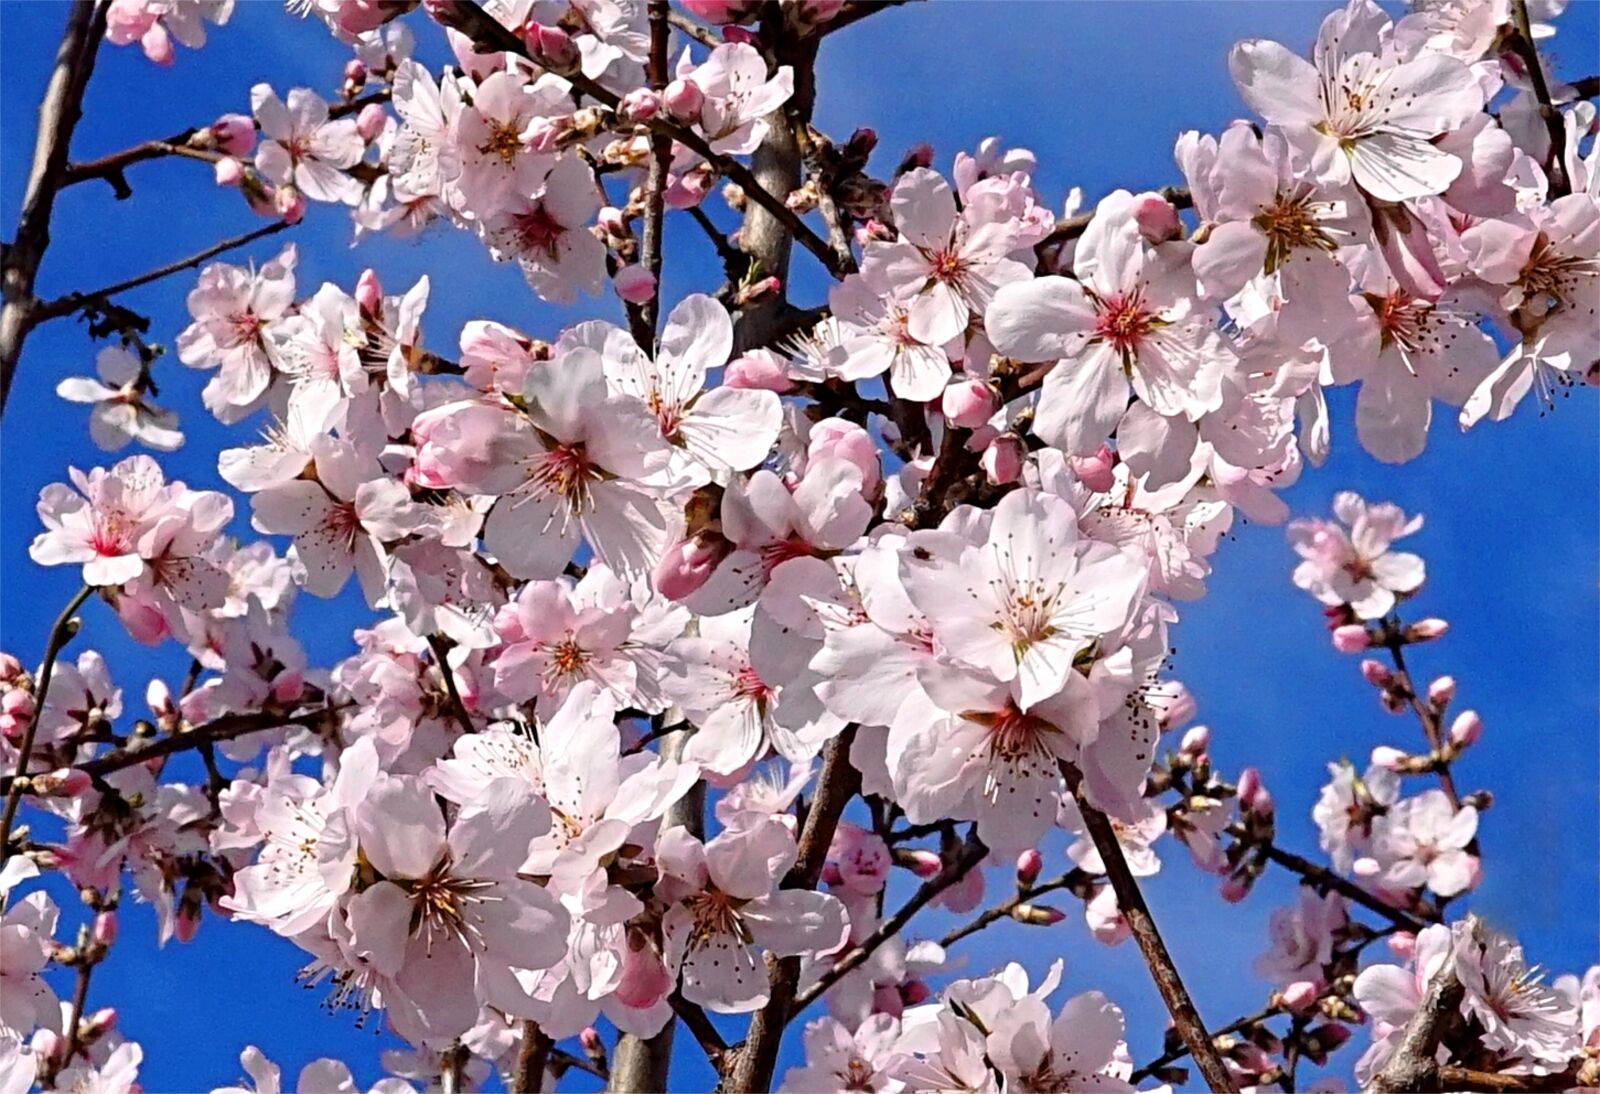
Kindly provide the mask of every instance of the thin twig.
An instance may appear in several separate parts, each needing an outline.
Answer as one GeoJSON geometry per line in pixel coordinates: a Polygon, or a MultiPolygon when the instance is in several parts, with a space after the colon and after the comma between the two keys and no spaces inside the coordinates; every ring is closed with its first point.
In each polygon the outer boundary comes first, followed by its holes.
{"type": "Polygon", "coordinates": [[[1564,121],[1560,111],[1553,102],[1537,47],[1534,41],[1526,0],[1512,0],[1511,12],[1516,33],[1512,39],[1512,46],[1524,62],[1537,101],[1539,113],[1546,127],[1551,146],[1545,166],[1550,184],[1550,198],[1556,198],[1571,194],[1571,188],[1565,169],[1566,134],[1564,121]]]}
{"type": "Polygon", "coordinates": [[[720,1073],[728,1050],[727,1043],[709,1019],[701,1007],[684,999],[680,992],[674,991],[669,997],[669,1003],[676,1016],[690,1031],[714,1068],[720,1073]]]}
{"type": "Polygon", "coordinates": [[[1212,1091],[1237,1092],[1237,1085],[1220,1057],[1162,939],[1137,882],[1130,869],[1110,819],[1082,796],[1080,772],[1070,764],[1062,763],[1064,777],[1079,806],[1085,826],[1101,858],[1118,903],[1118,907],[1138,945],[1175,1026],[1212,1091]]]}
{"type": "Polygon", "coordinates": [[[941,948],[948,949],[956,943],[986,928],[999,920],[1011,918],[1018,908],[1046,894],[1068,888],[1087,876],[1082,870],[1074,869],[1048,881],[1021,888],[1010,898],[990,907],[968,922],[949,931],[938,942],[941,948]]]}
{"type": "Polygon", "coordinates": [[[715,31],[684,14],[674,10],[669,13],[668,18],[670,25],[692,39],[709,48],[713,49],[726,43],[715,31]]]}
{"type": "MultiPolygon", "coordinates": [[[[1242,1017],[1216,1031],[1212,1036],[1212,1044],[1225,1037],[1247,1031],[1280,1013],[1282,1009],[1275,1005],[1268,1005],[1256,1013],[1242,1017]]],[[[1137,1083],[1152,1076],[1155,1072],[1188,1056],[1190,1052],[1188,1045],[1179,1045],[1157,1057],[1134,1072],[1130,1078],[1132,1082],[1137,1083]]]]}
{"type": "Polygon", "coordinates": [[[522,1025],[522,1037],[512,1089],[517,1094],[538,1094],[543,1089],[546,1066],[550,1056],[552,1045],[551,1039],[543,1033],[538,1023],[531,1020],[525,1020],[522,1025]]]}
{"type": "MultiPolygon", "coordinates": [[[[655,292],[630,312],[635,340],[646,354],[654,354],[660,304],[663,255],[664,192],[672,159],[673,141],[669,135],[659,132],[652,135],[644,199],[645,206],[641,250],[641,264],[654,280],[655,292]]],[[[670,5],[667,0],[649,0],[648,9],[650,40],[647,73],[650,88],[659,94],[667,85],[670,5]]]]}
{"type": "Polygon", "coordinates": [[[471,716],[460,694],[448,659],[449,647],[448,641],[442,636],[436,634],[428,636],[427,642],[434,655],[437,667],[441,674],[453,716],[464,733],[471,734],[475,732],[471,716]]]}
{"type": "Polygon", "coordinates": [[[975,836],[969,836],[955,860],[947,864],[941,873],[925,881],[907,901],[890,916],[882,920],[872,933],[844,954],[808,987],[795,995],[791,1016],[797,1015],[846,975],[862,965],[886,942],[900,933],[915,915],[941,894],[961,881],[980,864],[989,851],[975,836]]]}
{"type": "Polygon", "coordinates": [[[74,615],[93,592],[93,586],[85,585],[74,594],[53,623],[48,637],[34,701],[34,708],[20,742],[14,772],[7,785],[4,808],[0,818],[0,866],[4,866],[11,854],[10,836],[26,782],[24,777],[27,773],[40,722],[43,717],[57,659],[65,644],[78,632],[74,615]]]}
{"type": "Polygon", "coordinates": [[[110,2],[75,0],[41,104],[33,158],[24,191],[15,235],[0,256],[0,416],[4,411],[22,347],[34,323],[34,288],[39,267],[50,241],[50,226],[55,199],[63,184],[73,133],[82,113],[83,98],[106,27],[110,2]]]}
{"type": "MultiPolygon", "coordinates": [[[[1092,211],[1059,221],[1051,232],[1035,246],[1036,253],[1042,256],[1053,246],[1080,237],[1094,217],[1092,211]]],[[[1179,210],[1193,207],[1193,199],[1189,190],[1184,187],[1167,186],[1155,191],[1179,210]]]]}
{"type": "Polygon", "coordinates": [[[822,35],[831,35],[872,15],[907,3],[910,0],[850,0],[836,16],[821,27],[822,35]]]}
{"type": "MultiPolygon", "coordinates": [[[[1403,648],[1406,643],[1403,628],[1385,621],[1384,629],[1384,647],[1389,651],[1394,667],[1394,686],[1404,694],[1420,723],[1431,753],[1436,758],[1442,757],[1445,735],[1442,724],[1442,713],[1434,708],[1419,694],[1404,657],[1403,648]]],[[[1455,810],[1460,811],[1461,803],[1448,762],[1441,760],[1435,768],[1441,786],[1455,810]]]]}
{"type": "Polygon", "coordinates": [[[89,302],[106,300],[110,297],[200,265],[212,257],[246,245],[259,239],[279,233],[295,226],[287,221],[277,221],[246,233],[224,240],[188,257],[162,266],[135,277],[96,290],[69,293],[38,306],[35,311],[35,324],[77,311],[89,302]]]}

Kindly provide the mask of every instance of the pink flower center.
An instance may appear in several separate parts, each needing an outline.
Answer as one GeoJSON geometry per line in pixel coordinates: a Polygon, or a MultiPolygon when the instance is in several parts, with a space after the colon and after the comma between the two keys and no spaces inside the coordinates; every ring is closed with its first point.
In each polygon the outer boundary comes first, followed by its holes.
{"type": "Polygon", "coordinates": [[[1155,326],[1156,319],[1145,307],[1140,293],[1121,294],[1096,301],[1099,309],[1094,330],[1096,337],[1111,344],[1125,358],[1136,353],[1140,344],[1155,326]]]}
{"type": "Polygon", "coordinates": [[[546,452],[530,477],[530,482],[537,490],[562,496],[573,509],[580,508],[587,500],[589,480],[597,477],[583,445],[558,445],[546,452]]]}
{"type": "Polygon", "coordinates": [[[761,563],[764,573],[769,576],[780,564],[793,559],[814,555],[813,547],[800,538],[792,537],[763,546],[760,550],[761,563]]]}
{"type": "Polygon", "coordinates": [[[1397,290],[1390,295],[1379,297],[1369,295],[1368,300],[1375,311],[1379,324],[1382,346],[1397,345],[1405,351],[1415,351],[1432,332],[1436,324],[1431,314],[1432,306],[1402,290],[1397,290]]]}
{"type": "Polygon", "coordinates": [[[114,511],[96,514],[89,542],[96,554],[102,557],[119,557],[130,553],[132,549],[131,529],[123,513],[114,511]]]}
{"type": "Polygon", "coordinates": [[[933,252],[929,256],[932,276],[935,280],[946,283],[955,282],[965,275],[969,264],[957,253],[944,248],[933,252]]]}
{"type": "Polygon", "coordinates": [[[556,257],[558,243],[567,230],[546,209],[542,203],[528,211],[512,215],[515,237],[525,252],[548,255],[553,261],[556,257]]]}
{"type": "Polygon", "coordinates": [[[734,678],[734,692],[737,697],[758,703],[763,704],[771,697],[772,691],[751,666],[745,665],[734,678]]]}

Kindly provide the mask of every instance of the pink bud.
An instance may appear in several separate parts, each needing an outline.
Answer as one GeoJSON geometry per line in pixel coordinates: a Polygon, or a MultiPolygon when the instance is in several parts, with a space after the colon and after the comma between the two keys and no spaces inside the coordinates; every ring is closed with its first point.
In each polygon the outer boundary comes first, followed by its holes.
{"type": "Polygon", "coordinates": [[[900,991],[902,999],[907,1006],[914,1006],[923,1003],[931,996],[931,990],[924,980],[914,978],[908,980],[901,986],[900,991]]]}
{"type": "Polygon", "coordinates": [[[704,94],[698,86],[689,80],[677,79],[668,83],[661,96],[661,103],[672,117],[679,121],[688,122],[697,121],[704,102],[704,94]]]}
{"type": "Polygon", "coordinates": [[[362,313],[370,317],[377,317],[382,313],[383,295],[381,283],[374,269],[366,268],[358,277],[355,294],[355,298],[362,313]]]}
{"type": "Polygon", "coordinates": [[[626,302],[637,305],[642,304],[654,298],[656,294],[657,284],[655,276],[645,267],[635,264],[629,264],[619,269],[613,280],[614,289],[619,297],[626,302]]]}
{"type": "Polygon", "coordinates": [[[827,862],[824,866],[820,876],[820,880],[829,885],[836,886],[841,884],[843,879],[837,864],[832,862],[827,862]]]}
{"type": "Polygon", "coordinates": [[[199,906],[193,905],[187,900],[181,900],[174,916],[174,935],[180,943],[189,943],[196,937],[200,926],[201,915],[199,906]]]}
{"type": "Polygon", "coordinates": [[[30,1046],[34,1055],[42,1059],[54,1059],[65,1049],[65,1042],[60,1036],[51,1030],[42,1027],[34,1031],[30,1039],[30,1046]]]}
{"type": "Polygon", "coordinates": [[[932,146],[927,142],[920,142],[909,148],[900,165],[901,172],[922,168],[931,168],[934,154],[932,146]]]}
{"type": "Polygon", "coordinates": [[[1030,886],[1038,879],[1043,867],[1043,857],[1038,849],[1030,848],[1019,855],[1016,866],[1017,885],[1024,887],[1030,886]]]}
{"type": "Polygon", "coordinates": [[[951,424],[970,429],[983,425],[997,411],[999,401],[995,392],[986,382],[975,380],[967,380],[950,384],[943,392],[941,404],[944,415],[951,424]]]}
{"type": "Polygon", "coordinates": [[[218,151],[230,156],[242,156],[248,154],[254,146],[256,139],[256,129],[253,119],[248,116],[237,113],[228,113],[219,117],[209,128],[211,137],[218,151]]]}
{"type": "Polygon", "coordinates": [[[683,7],[699,19],[714,25],[722,25],[753,18],[761,6],[759,0],[683,0],[683,7]]]}
{"type": "Polygon", "coordinates": [[[1241,902],[1249,893],[1251,884],[1244,878],[1236,874],[1224,879],[1219,889],[1220,897],[1226,902],[1232,904],[1241,902]]]}
{"type": "Polygon", "coordinates": [[[1196,726],[1186,732],[1180,742],[1180,752],[1192,757],[1204,754],[1210,743],[1211,735],[1209,728],[1205,726],[1196,726]]]}
{"type": "Polygon", "coordinates": [[[115,941],[118,924],[116,912],[112,910],[105,910],[98,913],[95,918],[92,931],[92,939],[98,946],[109,946],[115,941]]]}
{"type": "Polygon", "coordinates": [[[274,209],[279,217],[290,224],[297,224],[303,218],[306,206],[305,200],[297,188],[290,186],[280,186],[274,194],[274,209]]]}
{"type": "Polygon", "coordinates": [[[1283,1005],[1291,1011],[1304,1012],[1316,1004],[1321,994],[1319,986],[1315,981],[1301,980],[1290,984],[1280,992],[1283,1005]]]}
{"type": "Polygon", "coordinates": [[[814,462],[829,457],[842,458],[855,465],[861,472],[863,494],[873,495],[881,482],[880,458],[876,444],[870,434],[860,426],[843,418],[828,418],[814,424],[811,429],[807,454],[810,461],[814,462]]]}
{"type": "Polygon", "coordinates": [[[1438,677],[1429,685],[1427,694],[1430,704],[1436,709],[1441,710],[1451,702],[1456,694],[1457,684],[1453,677],[1447,675],[1438,677]]]}
{"type": "Polygon", "coordinates": [[[292,702],[300,698],[304,690],[304,678],[302,672],[295,670],[286,670],[278,675],[273,681],[271,691],[272,697],[281,702],[292,702]]]}
{"type": "Polygon", "coordinates": [[[623,951],[622,972],[617,984],[616,993],[617,999],[626,1006],[638,1009],[651,1007],[671,990],[675,979],[667,970],[653,947],[646,944],[637,949],[625,944],[623,951]]]}
{"type": "Polygon", "coordinates": [[[637,122],[648,121],[660,111],[662,105],[660,96],[655,92],[647,88],[636,88],[623,97],[617,111],[625,120],[637,122]]]}
{"type": "Polygon", "coordinates": [[[1365,650],[1371,647],[1370,637],[1365,626],[1358,624],[1350,624],[1337,627],[1332,631],[1332,644],[1339,653],[1357,653],[1365,650]]]}
{"type": "Polygon", "coordinates": [[[1371,763],[1376,766],[1393,771],[1399,770],[1409,758],[1408,754],[1397,748],[1390,746],[1377,746],[1371,752],[1371,763]]]}
{"type": "Polygon", "coordinates": [[[156,22],[140,37],[140,45],[147,58],[158,65],[169,66],[175,62],[175,52],[169,35],[162,23],[156,22]]]}
{"type": "Polygon", "coordinates": [[[1320,1049],[1326,1052],[1336,1048],[1349,1040],[1351,1034],[1349,1028],[1339,1023],[1326,1023],[1311,1030],[1311,1035],[1320,1049]]]}
{"type": "Polygon", "coordinates": [[[1409,642],[1418,643],[1434,640],[1443,636],[1450,629],[1447,621],[1437,618],[1429,618],[1418,621],[1405,629],[1405,637],[1409,642]]]}
{"type": "Polygon", "coordinates": [[[1240,802],[1247,808],[1251,807],[1257,795],[1262,791],[1263,783],[1259,770],[1254,767],[1247,767],[1241,772],[1237,785],[1237,791],[1240,802]]]}
{"type": "Polygon", "coordinates": [[[654,569],[653,577],[656,589],[664,597],[670,600],[680,600],[690,595],[705,584],[721,561],[731,550],[731,544],[720,536],[702,535],[685,538],[667,550],[654,569]]]}
{"type": "Polygon", "coordinates": [[[883,1014],[898,1018],[903,1014],[905,1004],[900,989],[894,985],[880,985],[874,988],[872,999],[872,1013],[883,1014]]]}
{"type": "Polygon", "coordinates": [[[1467,710],[1458,715],[1454,720],[1449,731],[1449,741],[1458,748],[1466,748],[1477,742],[1483,732],[1483,724],[1481,718],[1475,710],[1467,710]]]}
{"type": "Polygon", "coordinates": [[[31,778],[31,785],[35,793],[48,796],[77,797],[91,788],[93,779],[86,771],[74,768],[62,768],[46,774],[36,775],[31,778]]]}
{"type": "Polygon", "coordinates": [[[629,231],[626,218],[621,210],[614,206],[603,206],[596,215],[596,222],[609,236],[620,239],[629,238],[629,231]]]}
{"type": "Polygon", "coordinates": [[[83,1035],[83,1040],[93,1040],[97,1039],[113,1028],[117,1022],[118,1013],[114,1007],[104,1007],[93,1012],[84,1022],[83,1035]]]}
{"type": "Polygon", "coordinates": [[[1103,443],[1095,454],[1088,456],[1073,456],[1068,458],[1068,462],[1074,474],[1085,487],[1096,492],[1109,491],[1115,483],[1114,468],[1115,459],[1109,447],[1103,443]]]}
{"type": "Polygon", "coordinates": [[[1132,216],[1143,238],[1152,245],[1176,239],[1181,235],[1182,229],[1177,210],[1170,201],[1154,193],[1146,193],[1135,197],[1132,209],[1132,216]]]}
{"type": "Polygon", "coordinates": [[[359,58],[353,58],[346,62],[343,74],[346,83],[359,86],[365,83],[369,75],[366,65],[359,58]]]}
{"type": "Polygon", "coordinates": [[[0,652],[0,681],[13,681],[23,676],[24,670],[20,660],[10,653],[0,652]]]}
{"type": "Polygon", "coordinates": [[[573,71],[577,68],[580,58],[578,47],[568,33],[558,26],[530,23],[523,33],[524,40],[535,60],[544,66],[559,74],[573,71]]]}
{"type": "Polygon", "coordinates": [[[604,1044],[599,1031],[591,1026],[583,1028],[579,1035],[579,1041],[581,1046],[587,1054],[598,1054],[604,1050],[604,1044]]]}
{"type": "Polygon", "coordinates": [[[757,48],[761,44],[759,35],[753,29],[737,26],[725,26],[722,31],[722,36],[724,41],[731,44],[747,44],[757,48]]]}
{"type": "Polygon", "coordinates": [[[724,371],[723,384],[731,388],[767,390],[782,394],[793,390],[794,382],[789,376],[781,358],[767,350],[756,350],[729,362],[724,371]]]}
{"type": "Polygon", "coordinates": [[[1264,819],[1270,819],[1275,813],[1275,802],[1270,791],[1263,787],[1256,794],[1250,804],[1251,812],[1264,819]]]}
{"type": "Polygon", "coordinates": [[[238,186],[244,178],[244,171],[241,163],[230,156],[225,156],[213,164],[215,182],[220,186],[238,186]]]}
{"type": "Polygon", "coordinates": [[[936,854],[930,851],[913,849],[905,852],[899,858],[902,865],[907,865],[916,876],[925,879],[937,876],[943,869],[942,859],[936,854]]]}
{"type": "Polygon", "coordinates": [[[1393,680],[1393,675],[1382,663],[1372,659],[1364,659],[1360,665],[1361,672],[1366,681],[1376,687],[1387,687],[1393,680]]]}
{"type": "Polygon", "coordinates": [[[380,104],[374,103],[369,103],[359,112],[356,122],[357,131],[363,141],[369,143],[377,139],[383,131],[388,117],[380,104]]]}
{"type": "Polygon", "coordinates": [[[1416,935],[1409,932],[1401,931],[1388,936],[1386,941],[1387,947],[1394,956],[1403,961],[1409,961],[1414,954],[1417,940],[1416,935]]]}
{"type": "Polygon", "coordinates": [[[997,485],[1005,485],[1015,482],[1020,478],[1026,457],[1026,448],[1020,438],[1008,433],[999,436],[981,453],[980,462],[990,483],[997,485]]]}

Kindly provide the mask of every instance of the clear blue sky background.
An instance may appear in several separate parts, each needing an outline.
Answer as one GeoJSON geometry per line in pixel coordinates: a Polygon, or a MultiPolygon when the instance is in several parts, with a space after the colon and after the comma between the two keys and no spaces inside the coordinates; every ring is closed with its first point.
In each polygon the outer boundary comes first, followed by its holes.
{"type": "MultiPolygon", "coordinates": [[[[1399,469],[1380,466],[1354,444],[1350,393],[1334,392],[1335,455],[1286,494],[1296,514],[1325,514],[1335,491],[1350,488],[1427,514],[1417,542],[1433,576],[1420,608],[1451,620],[1450,638],[1416,655],[1420,674],[1454,673],[1463,703],[1482,711],[1488,731],[1459,769],[1465,788],[1489,785],[1497,799],[1481,830],[1487,877],[1471,906],[1522,938],[1532,959],[1563,972],[1596,960],[1597,465],[1594,396],[1583,391],[1544,418],[1527,405],[1513,421],[1462,436],[1443,415],[1422,458],[1399,469]]],[[[881,135],[880,174],[914,141],[932,141],[940,167],[990,133],[1038,152],[1041,186],[1054,204],[1071,184],[1090,194],[1176,182],[1171,142],[1183,128],[1216,131],[1244,111],[1227,76],[1226,51],[1239,37],[1267,36],[1306,48],[1329,5],[1311,2],[1170,3],[934,3],[893,10],[841,34],[822,51],[818,124],[840,137],[865,124],[881,135]]],[[[1183,608],[1175,670],[1195,691],[1221,765],[1259,764],[1276,795],[1285,845],[1315,851],[1309,809],[1330,760],[1384,743],[1414,744],[1415,723],[1382,714],[1351,660],[1328,648],[1316,605],[1289,585],[1292,556],[1279,529],[1241,525],[1217,553],[1209,598],[1183,608]]],[[[149,910],[129,905],[112,959],[95,973],[91,1005],[117,1005],[125,1033],[145,1046],[144,1087],[151,1092],[198,1090],[237,1079],[239,1049],[255,1042],[292,1075],[321,1054],[348,1059],[363,1084],[378,1079],[377,1051],[396,1041],[319,1010],[317,997],[293,985],[301,951],[262,930],[207,920],[195,943],[155,950],[149,910]]],[[[155,69],[134,49],[103,49],[74,153],[84,159],[247,107],[252,82],[332,89],[345,54],[317,25],[296,23],[274,2],[251,0],[198,54],[181,49],[175,69],[155,69]]],[[[28,342],[3,433],[0,630],[5,648],[35,662],[50,620],[77,586],[76,573],[36,568],[27,557],[39,487],[107,459],[90,445],[80,409],[52,395],[61,376],[91,373],[94,345],[71,319],[40,328],[28,342]]],[[[133,169],[134,198],[118,204],[103,185],[75,187],[60,200],[40,295],[109,284],[258,225],[233,193],[212,188],[206,166],[176,159],[133,169]]],[[[297,231],[302,297],[326,279],[350,288],[363,266],[375,266],[392,292],[429,273],[428,343],[448,354],[465,319],[491,317],[547,338],[573,317],[619,317],[611,298],[558,310],[535,300],[513,268],[493,268],[471,238],[445,231],[420,244],[379,240],[351,249],[344,214],[319,205],[297,231]]],[[[1210,883],[1169,851],[1166,870],[1148,883],[1151,902],[1203,1012],[1215,1026],[1258,1007],[1267,989],[1248,973],[1271,909],[1294,895],[1282,878],[1269,878],[1241,908],[1225,909],[1210,883]]],[[[982,971],[1014,956],[1039,975],[1056,956],[1067,961],[1063,994],[1102,987],[1129,1012],[1135,1060],[1158,1053],[1163,1014],[1134,948],[1095,945],[1073,904],[1068,921],[1048,930],[1007,925],[962,944],[968,970],[982,971]]],[[[66,13],[65,3],[0,3],[0,203],[10,232],[32,146],[33,114],[66,13]]],[[[197,397],[206,376],[169,361],[158,367],[164,403],[181,410],[190,442],[164,465],[194,487],[222,489],[214,454],[240,438],[205,416],[197,397]]],[[[103,605],[91,604],[79,643],[105,652],[134,718],[151,674],[179,679],[187,657],[132,645],[103,605]]],[[[328,664],[351,651],[349,632],[364,610],[351,596],[330,605],[302,597],[297,610],[313,662],[328,664]]],[[[673,218],[668,233],[667,299],[718,283],[714,258],[695,228],[673,218]]],[[[1598,5],[1576,0],[1561,23],[1560,70],[1570,78],[1594,71],[1598,5]]],[[[169,343],[186,322],[187,274],[124,298],[153,319],[151,338],[169,343]]],[[[674,1081],[680,1089],[707,1089],[710,1076],[688,1043],[674,1081]]],[[[820,299],[824,286],[801,252],[794,282],[803,299],[820,299]]],[[[438,37],[418,19],[426,59],[442,60],[438,37]]],[[[270,258],[283,236],[232,258],[270,258]]],[[[950,922],[930,914],[925,935],[938,936],[950,922]]],[[[712,217],[731,228],[733,216],[712,202],[712,217]]]]}

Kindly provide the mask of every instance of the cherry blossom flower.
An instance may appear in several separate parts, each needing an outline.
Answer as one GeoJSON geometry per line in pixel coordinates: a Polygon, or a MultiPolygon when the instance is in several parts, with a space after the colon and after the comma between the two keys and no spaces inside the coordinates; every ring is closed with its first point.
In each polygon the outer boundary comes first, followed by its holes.
{"type": "Polygon", "coordinates": [[[785,65],[769,76],[766,62],[753,46],[738,41],[714,47],[705,62],[689,70],[680,62],[677,76],[690,80],[704,97],[697,123],[714,152],[737,155],[752,152],[764,138],[768,127],[765,117],[780,107],[793,95],[794,80],[792,67],[785,65]]]}
{"type": "Polygon", "coordinates": [[[280,185],[292,185],[311,200],[355,204],[361,197],[361,183],[346,171],[360,160],[366,148],[353,117],[330,119],[327,102],[307,88],[290,89],[285,103],[268,84],[260,83],[251,88],[251,107],[264,137],[255,154],[255,167],[265,178],[280,185]]]}
{"type": "Polygon", "coordinates": [[[235,0],[112,0],[107,9],[105,37],[112,44],[122,46],[137,41],[148,58],[159,65],[171,65],[175,58],[172,39],[192,49],[202,48],[206,41],[205,22],[226,25],[232,14],[235,0]]]}
{"type": "Polygon", "coordinates": [[[1374,820],[1369,853],[1354,863],[1356,874],[1369,878],[1386,891],[1398,893],[1425,885],[1442,898],[1455,896],[1475,886],[1478,876],[1477,857],[1467,849],[1476,837],[1478,811],[1470,805],[1454,808],[1443,790],[1433,788],[1416,797],[1400,800],[1374,820]]]}
{"type": "Polygon", "coordinates": [[[70,377],[61,381],[56,388],[57,395],[71,402],[91,404],[89,431],[94,443],[104,451],[119,451],[133,441],[159,451],[173,451],[182,445],[184,439],[175,413],[157,406],[150,400],[142,364],[135,354],[120,346],[107,346],[96,355],[95,365],[98,378],[70,377]]]}
{"type": "Polygon", "coordinates": [[[1315,174],[1336,184],[1351,178],[1376,199],[1397,202],[1442,192],[1461,171],[1460,161],[1430,144],[1431,138],[1457,128],[1483,108],[1483,94],[1470,69],[1456,58],[1437,52],[1423,52],[1410,59],[1399,55],[1384,40],[1392,27],[1389,20],[1371,0],[1351,0],[1344,10],[1331,13],[1323,22],[1310,63],[1272,41],[1253,39],[1238,44],[1230,57],[1230,69],[1241,94],[1253,109],[1279,128],[1309,161],[1315,174]]]}
{"type": "Polygon", "coordinates": [[[988,1055],[1005,1079],[1024,1089],[1091,1089],[1099,1091],[1131,1091],[1133,1086],[1115,1072],[1115,1059],[1122,1041],[1124,1022],[1121,1011],[1099,992],[1089,992],[1070,999],[1052,1021],[1048,1007],[1036,996],[1025,997],[1003,1011],[986,1039],[988,1055]]]}
{"type": "Polygon", "coordinates": [[[496,257],[517,259],[530,286],[544,299],[560,303],[571,303],[578,289],[592,295],[601,291],[605,270],[605,246],[585,227],[601,206],[590,169],[576,156],[565,156],[556,161],[537,187],[513,192],[484,223],[485,234],[496,257]]]}
{"type": "Polygon", "coordinates": [[[769,997],[769,984],[756,947],[779,956],[826,953],[843,944],[848,928],[843,906],[833,896],[797,889],[775,888],[796,857],[795,837],[785,825],[771,820],[728,831],[703,844],[681,827],[662,832],[657,844],[657,859],[664,876],[657,889],[670,904],[663,921],[667,968],[679,970],[684,998],[723,1013],[743,1013],[762,1007],[769,997]]]}
{"type": "Polygon", "coordinates": [[[1303,886],[1299,891],[1297,903],[1291,907],[1274,909],[1269,921],[1270,948],[1256,959],[1254,969],[1257,975],[1281,988],[1298,981],[1324,982],[1324,971],[1332,960],[1335,945],[1349,921],[1343,897],[1333,892],[1320,896],[1303,886]]]}
{"type": "Polygon", "coordinates": [[[1400,596],[1412,594],[1423,585],[1426,567],[1418,555],[1390,550],[1394,542],[1422,528],[1422,516],[1408,517],[1393,503],[1369,503],[1348,490],[1335,496],[1333,509],[1348,531],[1334,523],[1312,519],[1293,521],[1288,528],[1289,540],[1303,560],[1294,571],[1295,584],[1329,606],[1348,605],[1362,619],[1379,619],[1391,610],[1400,596]]]}
{"type": "Polygon", "coordinates": [[[237,421],[252,409],[271,381],[277,353],[273,341],[279,322],[286,317],[293,302],[297,253],[292,243],[258,272],[219,262],[203,268],[195,289],[187,297],[188,310],[194,322],[177,336],[178,358],[189,367],[220,369],[205,389],[206,406],[225,422],[237,421]]]}
{"type": "Polygon", "coordinates": [[[853,1030],[832,1017],[823,1017],[807,1024],[804,1031],[805,1066],[792,1068],[785,1073],[779,1090],[791,1094],[819,1094],[839,1090],[869,1091],[894,1094],[904,1087],[886,1073],[887,1065],[897,1058],[892,1051],[900,1033],[898,1020],[888,1014],[874,1014],[853,1030]]]}

